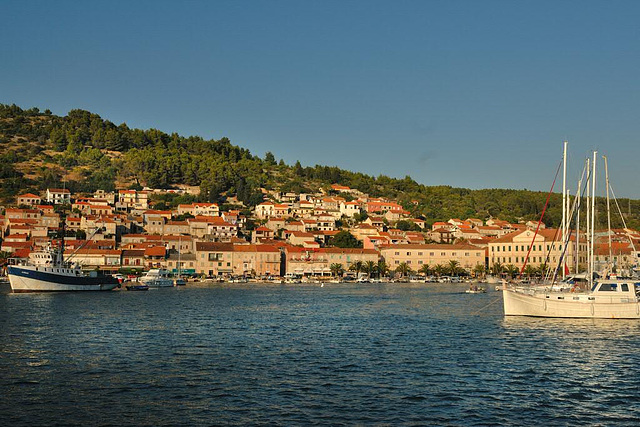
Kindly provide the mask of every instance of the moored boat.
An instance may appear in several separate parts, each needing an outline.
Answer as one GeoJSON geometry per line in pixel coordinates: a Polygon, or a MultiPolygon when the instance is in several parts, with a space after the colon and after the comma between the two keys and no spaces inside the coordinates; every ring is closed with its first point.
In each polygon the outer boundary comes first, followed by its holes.
{"type": "Polygon", "coordinates": [[[638,297],[640,283],[636,283],[632,280],[617,280],[603,280],[595,284],[592,290],[585,292],[562,292],[533,288],[514,288],[506,286],[503,289],[503,295],[505,315],[512,315],[542,317],[573,318],[603,318],[640,319],[640,303],[638,297]]]}
{"type": "Polygon", "coordinates": [[[140,278],[140,282],[145,285],[155,288],[166,287],[174,287],[174,281],[169,275],[168,271],[161,269],[150,269],[145,275],[140,278]]]}
{"type": "Polygon", "coordinates": [[[126,288],[129,291],[147,291],[149,290],[149,286],[145,285],[127,285],[126,288]]]}
{"type": "Polygon", "coordinates": [[[62,251],[55,248],[50,247],[45,250],[30,253],[28,263],[11,265],[7,267],[8,276],[12,291],[16,293],[25,292],[53,292],[76,291],[109,291],[120,285],[118,279],[95,271],[84,273],[79,266],[65,262],[62,251]]]}

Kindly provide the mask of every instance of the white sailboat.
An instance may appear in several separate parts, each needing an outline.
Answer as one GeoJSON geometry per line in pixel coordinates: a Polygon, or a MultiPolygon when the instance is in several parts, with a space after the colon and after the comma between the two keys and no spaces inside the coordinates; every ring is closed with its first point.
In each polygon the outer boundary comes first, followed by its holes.
{"type": "MultiPolygon", "coordinates": [[[[597,153],[594,151],[591,176],[591,207],[587,201],[587,217],[589,262],[587,276],[589,285],[588,289],[559,287],[552,285],[531,287],[503,285],[503,296],[504,312],[506,316],[526,316],[564,318],[601,318],[640,319],[640,282],[629,279],[610,278],[594,281],[594,261],[595,195],[596,182],[595,178],[597,153]]],[[[563,229],[567,231],[567,218],[563,211],[563,229]]],[[[608,171],[606,166],[607,182],[607,189],[609,188],[608,171]]],[[[563,210],[567,207],[563,197],[563,210]]]]}

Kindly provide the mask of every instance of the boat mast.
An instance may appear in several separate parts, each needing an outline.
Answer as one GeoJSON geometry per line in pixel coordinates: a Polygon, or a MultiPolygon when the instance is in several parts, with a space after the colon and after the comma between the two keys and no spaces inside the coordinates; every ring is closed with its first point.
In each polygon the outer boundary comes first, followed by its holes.
{"type": "Polygon", "coordinates": [[[595,204],[596,178],[596,171],[597,151],[593,151],[592,176],[591,201],[591,222],[590,231],[591,235],[590,246],[590,276],[589,280],[590,286],[591,288],[593,284],[594,264],[594,251],[595,229],[595,204]]]}
{"type": "MultiPolygon", "coordinates": [[[[567,167],[567,149],[568,141],[564,141],[563,148],[563,181],[562,204],[562,240],[563,244],[566,244],[567,222],[567,187],[566,183],[567,167]]],[[[566,278],[566,274],[565,269],[563,264],[562,269],[562,275],[563,279],[566,278]]],[[[564,260],[562,260],[564,265],[564,260]]]]}
{"type": "Polygon", "coordinates": [[[578,186],[576,194],[577,201],[576,204],[576,223],[575,227],[576,233],[576,242],[574,250],[574,259],[575,269],[574,271],[576,275],[579,273],[579,253],[580,243],[580,211],[582,198],[581,193],[582,183],[584,175],[584,169],[582,175],[578,182],[578,186]]]}
{"type": "Polygon", "coordinates": [[[610,205],[609,183],[608,166],[608,160],[606,154],[601,157],[603,157],[605,168],[606,195],[607,199],[607,210],[608,232],[608,236],[609,256],[608,261],[609,267],[609,271],[612,272],[613,265],[612,248],[611,224],[610,205]]]}
{"type": "Polygon", "coordinates": [[[590,160],[588,157],[585,162],[586,166],[587,173],[586,190],[586,213],[585,228],[586,250],[586,270],[589,275],[590,273],[590,262],[589,264],[590,256],[590,185],[591,175],[590,160]]]}

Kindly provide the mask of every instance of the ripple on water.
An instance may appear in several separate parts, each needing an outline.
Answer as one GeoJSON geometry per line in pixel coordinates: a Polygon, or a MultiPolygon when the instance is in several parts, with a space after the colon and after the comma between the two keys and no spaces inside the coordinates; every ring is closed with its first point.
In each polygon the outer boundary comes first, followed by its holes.
{"type": "Polygon", "coordinates": [[[204,286],[145,293],[22,295],[0,294],[0,390],[0,416],[7,425],[209,425],[213,424],[338,425],[398,424],[413,425],[636,425],[640,410],[633,402],[640,398],[639,322],[503,318],[497,292],[471,296],[460,293],[465,285],[346,284],[333,286],[204,286]]]}

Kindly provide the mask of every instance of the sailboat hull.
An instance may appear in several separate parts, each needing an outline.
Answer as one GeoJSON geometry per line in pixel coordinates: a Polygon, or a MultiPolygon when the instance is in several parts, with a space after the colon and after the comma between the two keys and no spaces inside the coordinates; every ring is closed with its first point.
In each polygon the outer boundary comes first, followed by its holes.
{"type": "Polygon", "coordinates": [[[621,298],[605,300],[601,296],[591,301],[587,295],[576,295],[568,293],[563,295],[552,294],[548,295],[542,294],[529,294],[509,289],[503,289],[504,313],[508,316],[525,316],[559,318],[608,318],[631,319],[640,319],[640,304],[637,300],[628,298],[621,298]]]}

